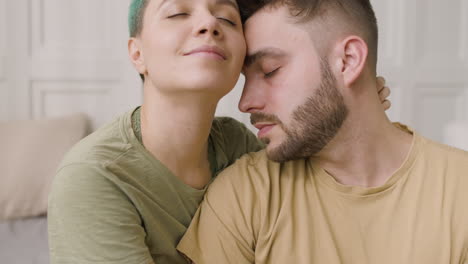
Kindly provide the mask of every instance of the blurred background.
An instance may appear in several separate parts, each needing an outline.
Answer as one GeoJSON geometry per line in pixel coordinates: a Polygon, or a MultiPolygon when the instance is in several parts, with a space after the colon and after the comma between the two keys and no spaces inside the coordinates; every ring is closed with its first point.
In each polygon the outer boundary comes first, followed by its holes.
{"type": "MultiPolygon", "coordinates": [[[[64,152],[82,136],[142,102],[141,82],[137,73],[130,64],[127,54],[127,11],[130,0],[0,0],[0,147],[0,260],[0,264],[48,263],[46,220],[47,192],[56,167],[64,152]],[[90,123],[85,126],[80,118],[56,119],[84,112],[90,123]],[[58,143],[59,135],[68,135],[58,143]],[[28,120],[33,123],[22,123],[17,120],[28,120]],[[41,120],[54,120],[43,124],[41,120]]],[[[378,73],[386,78],[392,92],[391,98],[392,106],[388,113],[391,120],[405,123],[425,136],[435,140],[468,150],[468,0],[371,0],[377,13],[380,29],[378,73]]],[[[243,87],[242,75],[233,92],[224,98],[218,107],[218,115],[232,116],[248,124],[249,117],[237,111],[237,103],[243,87]]]]}

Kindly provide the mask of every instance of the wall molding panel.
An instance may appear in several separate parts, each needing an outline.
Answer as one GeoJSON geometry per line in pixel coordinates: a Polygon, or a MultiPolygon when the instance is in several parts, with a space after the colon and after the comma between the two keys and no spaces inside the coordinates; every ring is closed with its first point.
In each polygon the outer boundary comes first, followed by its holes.
{"type": "Polygon", "coordinates": [[[33,107],[33,119],[39,119],[49,117],[61,116],[78,112],[86,113],[93,121],[94,128],[110,119],[113,110],[107,111],[105,110],[112,106],[112,87],[117,84],[114,82],[94,82],[72,81],[55,81],[32,81],[30,86],[31,92],[31,103],[33,107]]]}
{"type": "Polygon", "coordinates": [[[426,136],[438,141],[443,141],[443,128],[448,124],[457,120],[463,120],[467,117],[465,111],[465,107],[468,102],[466,96],[468,92],[468,86],[462,83],[458,84],[449,83],[444,85],[443,83],[437,84],[432,83],[430,84],[420,84],[416,85],[414,92],[415,103],[414,107],[416,114],[414,121],[414,124],[418,131],[420,131],[426,136]]]}
{"type": "Polygon", "coordinates": [[[112,0],[97,1],[93,0],[28,0],[31,7],[31,49],[32,65],[31,69],[32,79],[55,79],[60,78],[64,79],[93,80],[117,80],[122,76],[121,72],[115,70],[115,65],[120,64],[121,56],[117,56],[118,50],[115,44],[111,14],[115,4],[112,0]]]}
{"type": "Polygon", "coordinates": [[[95,127],[110,120],[113,116],[141,103],[141,80],[131,64],[127,54],[127,30],[126,19],[129,1],[101,0],[0,0],[0,78],[5,77],[5,82],[0,81],[0,119],[36,119],[79,112],[87,113],[95,127]]]}
{"type": "Polygon", "coordinates": [[[416,28],[414,39],[415,45],[415,57],[417,67],[441,68],[449,64],[459,68],[464,62],[460,52],[461,49],[467,49],[463,45],[466,32],[463,32],[465,26],[463,24],[463,12],[458,11],[463,9],[465,0],[443,1],[438,1],[416,0],[417,9],[415,18],[416,28]],[[455,9],[458,12],[453,12],[455,9]]]}
{"type": "Polygon", "coordinates": [[[9,95],[9,86],[7,81],[6,70],[6,58],[7,60],[6,54],[7,54],[6,50],[7,44],[6,45],[7,34],[6,30],[8,21],[6,16],[7,14],[6,0],[0,0],[0,122],[5,121],[9,119],[9,107],[8,102],[10,101],[8,97],[9,95]]]}
{"type": "Polygon", "coordinates": [[[378,20],[379,29],[385,27],[385,31],[379,30],[379,58],[382,62],[381,64],[387,67],[395,67],[401,64],[403,59],[403,39],[405,32],[405,26],[404,28],[406,11],[404,8],[403,0],[395,0],[393,1],[387,1],[377,4],[373,4],[378,20]]]}
{"type": "Polygon", "coordinates": [[[6,56],[7,50],[6,52],[7,27],[7,15],[6,0],[0,0],[0,81],[4,80],[6,78],[5,73],[6,65],[6,56]]]}
{"type": "Polygon", "coordinates": [[[460,46],[459,55],[465,66],[466,67],[468,67],[468,1],[459,0],[461,1],[461,12],[460,16],[461,18],[460,41],[461,41],[460,46]]]}
{"type": "Polygon", "coordinates": [[[5,68],[6,60],[6,56],[0,56],[0,82],[5,81],[6,77],[5,69],[6,67],[5,68]]]}

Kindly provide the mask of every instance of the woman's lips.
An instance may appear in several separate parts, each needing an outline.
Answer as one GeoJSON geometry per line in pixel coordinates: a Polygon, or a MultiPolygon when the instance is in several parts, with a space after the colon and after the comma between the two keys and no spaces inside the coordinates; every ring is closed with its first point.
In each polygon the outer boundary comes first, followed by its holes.
{"type": "Polygon", "coordinates": [[[192,53],[188,55],[201,56],[211,58],[222,60],[225,60],[222,56],[216,53],[212,52],[194,52],[196,53],[192,53]]]}
{"type": "Polygon", "coordinates": [[[191,51],[184,54],[185,56],[192,55],[203,56],[217,59],[222,60],[226,60],[226,56],[224,51],[220,48],[216,46],[209,46],[205,45],[192,50],[191,51]]]}

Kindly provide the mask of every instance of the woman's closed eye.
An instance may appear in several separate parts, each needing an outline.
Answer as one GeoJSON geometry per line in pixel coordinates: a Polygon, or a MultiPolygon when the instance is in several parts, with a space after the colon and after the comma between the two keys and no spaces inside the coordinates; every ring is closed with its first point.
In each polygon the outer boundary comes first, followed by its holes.
{"type": "MultiPolygon", "coordinates": [[[[231,26],[235,26],[238,24],[232,20],[225,17],[219,16],[215,18],[219,20],[220,20],[226,23],[231,26]]],[[[173,18],[189,16],[189,14],[187,13],[177,13],[175,14],[170,15],[166,18],[173,18]]]]}
{"type": "Polygon", "coordinates": [[[232,26],[236,26],[237,24],[233,21],[227,18],[222,17],[218,17],[216,18],[227,23],[232,26]]]}
{"type": "Polygon", "coordinates": [[[173,18],[178,17],[187,16],[190,14],[186,13],[178,13],[171,15],[166,18],[173,18]]]}

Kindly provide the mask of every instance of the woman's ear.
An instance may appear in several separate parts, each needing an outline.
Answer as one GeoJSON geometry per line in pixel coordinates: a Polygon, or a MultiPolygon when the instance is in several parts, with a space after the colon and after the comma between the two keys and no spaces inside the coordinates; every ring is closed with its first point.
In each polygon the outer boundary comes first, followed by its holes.
{"type": "Polygon", "coordinates": [[[141,43],[139,39],[135,38],[130,38],[128,42],[128,51],[130,59],[135,68],[139,73],[143,75],[147,73],[147,71],[144,59],[143,53],[141,49],[141,43]]]}
{"type": "Polygon", "coordinates": [[[367,60],[368,52],[368,48],[367,44],[364,40],[359,37],[355,36],[350,36],[345,39],[339,43],[337,47],[338,53],[341,57],[341,74],[343,78],[344,84],[348,87],[355,82],[362,73],[366,64],[367,60]]]}

